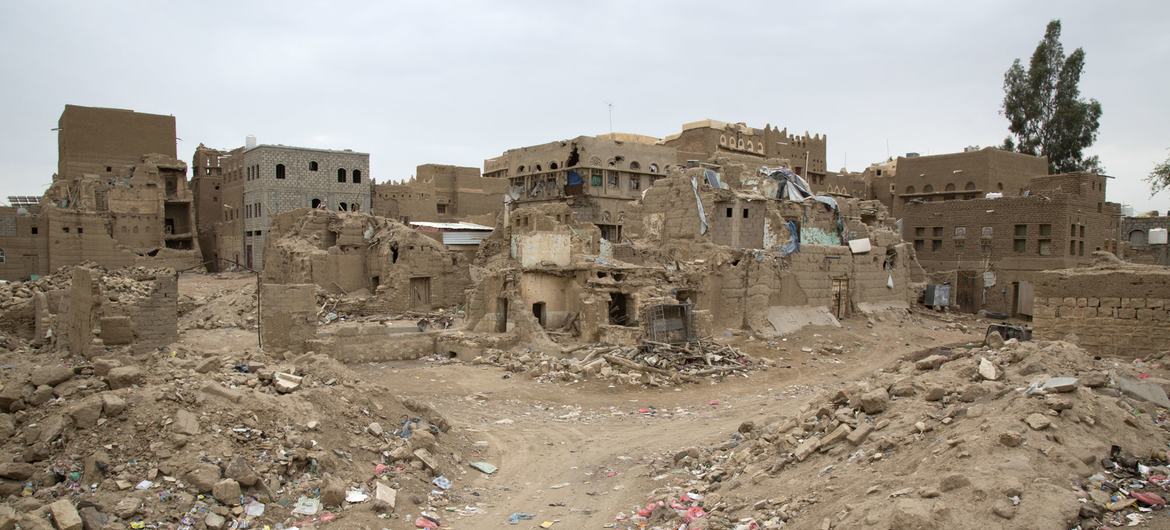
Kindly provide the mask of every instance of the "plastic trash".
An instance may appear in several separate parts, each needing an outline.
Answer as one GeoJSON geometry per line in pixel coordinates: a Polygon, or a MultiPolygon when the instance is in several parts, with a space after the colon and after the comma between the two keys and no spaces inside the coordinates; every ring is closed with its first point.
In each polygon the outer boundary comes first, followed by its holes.
{"type": "Polygon", "coordinates": [[[148,480],[143,480],[135,486],[135,490],[145,490],[150,488],[153,486],[153,482],[148,480]]]}
{"type": "Polygon", "coordinates": [[[292,513],[300,515],[315,515],[320,509],[320,500],[318,499],[301,496],[297,501],[292,513]]]}
{"type": "Polygon", "coordinates": [[[414,521],[415,528],[428,529],[437,529],[441,526],[437,518],[424,514],[423,514],[414,521]]]}
{"type": "Polygon", "coordinates": [[[345,501],[351,503],[359,503],[367,501],[369,499],[369,495],[362,491],[357,489],[351,489],[346,491],[345,501]]]}
{"type": "Polygon", "coordinates": [[[494,474],[498,469],[497,467],[487,462],[471,462],[469,465],[473,468],[483,473],[488,474],[494,474]]]}
{"type": "Polygon", "coordinates": [[[452,482],[444,476],[441,475],[436,477],[432,480],[432,484],[444,490],[448,490],[452,486],[452,482]]]}
{"type": "Polygon", "coordinates": [[[265,511],[266,505],[254,500],[245,505],[244,510],[246,515],[252,517],[258,517],[263,515],[265,511]]]}
{"type": "Polygon", "coordinates": [[[534,514],[523,512],[513,512],[508,518],[508,523],[512,525],[517,525],[520,521],[525,520],[531,520],[534,518],[534,514]]]}

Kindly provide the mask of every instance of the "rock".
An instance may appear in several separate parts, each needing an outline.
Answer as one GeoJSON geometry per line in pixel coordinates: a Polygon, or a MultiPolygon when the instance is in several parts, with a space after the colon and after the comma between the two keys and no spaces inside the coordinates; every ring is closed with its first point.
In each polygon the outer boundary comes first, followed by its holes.
{"type": "Polygon", "coordinates": [[[92,364],[93,366],[94,374],[100,377],[106,377],[112,369],[122,365],[120,362],[114,359],[95,359],[92,364]]]}
{"type": "Polygon", "coordinates": [[[258,482],[259,478],[248,464],[244,457],[240,456],[235,456],[227,465],[224,470],[224,476],[234,480],[243,486],[248,487],[254,486],[258,482]]]}
{"type": "Polygon", "coordinates": [[[110,418],[119,416],[127,407],[127,402],[115,393],[111,392],[104,392],[99,395],[102,402],[102,409],[105,416],[110,418]]]}
{"type": "Polygon", "coordinates": [[[1074,391],[1078,384],[1078,379],[1074,377],[1054,377],[1045,381],[1041,388],[1045,392],[1065,393],[1074,391]]]}
{"type": "Polygon", "coordinates": [[[999,434],[999,442],[1003,445],[1009,447],[1017,447],[1021,445],[1023,440],[1022,435],[1015,432],[1010,431],[999,434]]]}
{"type": "Polygon", "coordinates": [[[206,358],[195,367],[195,371],[198,373],[208,373],[221,366],[222,362],[219,358],[214,356],[206,358]]]}
{"type": "Polygon", "coordinates": [[[847,439],[852,445],[859,445],[867,438],[872,431],[872,425],[863,422],[858,425],[858,427],[848,434],[847,439]]]}
{"type": "Polygon", "coordinates": [[[926,499],[940,497],[941,493],[938,489],[930,487],[924,487],[920,489],[919,494],[920,497],[926,499]]]}
{"type": "Polygon", "coordinates": [[[208,382],[201,389],[204,393],[223,398],[233,403],[238,403],[243,399],[244,395],[240,391],[228,388],[213,382],[208,382]]]}
{"type": "Polygon", "coordinates": [[[958,400],[969,403],[974,402],[989,393],[989,389],[981,384],[966,384],[959,391],[958,400]]]}
{"type": "Polygon", "coordinates": [[[1099,388],[1107,385],[1109,381],[1109,375],[1105,372],[1098,371],[1092,372],[1078,376],[1082,384],[1090,388],[1099,388]]]}
{"type": "Polygon", "coordinates": [[[996,366],[985,358],[981,358],[978,368],[978,371],[981,377],[985,380],[998,380],[1000,373],[996,366]]]}
{"type": "Polygon", "coordinates": [[[100,396],[90,396],[76,403],[69,408],[68,413],[72,418],[75,426],[79,428],[90,428],[96,426],[102,412],[103,404],[100,396]]]}
{"type": "Polygon", "coordinates": [[[754,430],[755,426],[754,422],[750,421],[745,421],[740,424],[737,430],[738,433],[745,434],[749,433],[754,430]]]}
{"type": "Polygon", "coordinates": [[[78,512],[69,499],[60,499],[47,507],[58,530],[82,530],[83,526],[82,520],[78,512]]]}
{"type": "Polygon", "coordinates": [[[428,450],[424,449],[418,449],[413,452],[413,455],[421,461],[426,468],[433,471],[438,469],[438,463],[428,450]]]}
{"type": "Polygon", "coordinates": [[[794,452],[794,455],[797,461],[802,461],[819,448],[820,444],[820,438],[814,436],[806,440],[798,446],[794,452]]]}
{"type": "Polygon", "coordinates": [[[212,496],[222,503],[229,506],[235,506],[240,504],[241,490],[239,483],[229,478],[225,478],[215,483],[212,487],[212,496]]]}
{"type": "Polygon", "coordinates": [[[212,490],[212,489],[220,479],[220,470],[217,465],[208,463],[198,464],[185,475],[185,480],[194,488],[200,492],[207,492],[212,490]]]}
{"type": "Polygon", "coordinates": [[[300,388],[303,382],[303,377],[284,372],[275,372],[273,375],[273,383],[277,392],[283,394],[290,393],[300,388]]]}
{"type": "Polygon", "coordinates": [[[226,518],[213,512],[209,512],[205,518],[204,521],[205,526],[210,529],[222,529],[226,524],[226,518]]]}
{"type": "Polygon", "coordinates": [[[892,396],[901,397],[912,397],[915,393],[915,388],[912,379],[907,377],[897,381],[889,387],[889,392],[892,396]]]}
{"type": "Polygon", "coordinates": [[[693,459],[698,459],[701,455],[700,451],[697,447],[691,446],[676,453],[673,458],[673,462],[677,464],[684,459],[689,457],[693,459]]]}
{"type": "Polygon", "coordinates": [[[942,492],[946,492],[966,487],[971,485],[970,480],[966,477],[960,474],[951,474],[946,476],[940,481],[939,488],[942,492]]]}
{"type": "Polygon", "coordinates": [[[28,404],[38,407],[52,400],[55,396],[53,387],[47,385],[43,385],[36,388],[27,400],[28,404]]]}
{"type": "Polygon", "coordinates": [[[129,387],[140,384],[143,380],[143,373],[138,367],[117,367],[111,369],[107,376],[107,381],[110,388],[115,390],[129,387]]]}
{"type": "Polygon", "coordinates": [[[1149,402],[1162,408],[1166,408],[1170,409],[1170,398],[1168,398],[1165,390],[1160,386],[1154,383],[1143,383],[1138,380],[1123,376],[1117,376],[1116,380],[1118,387],[1122,394],[1131,398],[1149,402]]]}
{"type": "Polygon", "coordinates": [[[992,511],[994,514],[1004,519],[1011,519],[1015,517],[1017,509],[1017,506],[1014,505],[1009,501],[1005,499],[1000,499],[993,504],[992,511]]]}
{"type": "Polygon", "coordinates": [[[7,381],[0,389],[0,410],[12,411],[15,412],[14,405],[18,403],[22,403],[26,395],[25,391],[26,387],[31,391],[33,387],[14,381],[7,381]]]}
{"type": "Polygon", "coordinates": [[[338,477],[328,476],[324,480],[321,489],[320,499],[324,506],[341,506],[345,499],[347,483],[338,477]]]}
{"type": "Polygon", "coordinates": [[[935,354],[919,360],[915,364],[916,369],[924,371],[938,369],[943,364],[947,362],[948,358],[945,356],[935,354]]]}
{"type": "Polygon", "coordinates": [[[88,506],[79,510],[79,512],[84,530],[103,530],[110,522],[110,517],[100,511],[96,507],[88,506]]]}
{"type": "Polygon", "coordinates": [[[52,387],[71,379],[74,375],[72,369],[62,366],[44,366],[33,371],[28,381],[35,386],[47,386],[52,387]]]}
{"type": "Polygon", "coordinates": [[[835,444],[843,440],[851,433],[852,429],[846,424],[842,423],[829,434],[824,437],[821,442],[821,448],[826,448],[835,444]]]}
{"type": "Polygon", "coordinates": [[[130,496],[123,496],[115,505],[113,511],[116,516],[122,519],[130,519],[138,513],[142,506],[142,502],[139,498],[130,496]]]}
{"type": "Polygon", "coordinates": [[[888,407],[889,401],[889,394],[884,388],[880,388],[861,395],[860,400],[860,404],[863,411],[867,414],[874,414],[882,412],[888,407]]]}
{"type": "Polygon", "coordinates": [[[924,396],[924,400],[931,402],[941,401],[945,397],[946,393],[945,387],[937,386],[930,386],[927,390],[924,396]]]}
{"type": "Polygon", "coordinates": [[[384,432],[383,427],[377,422],[371,422],[367,428],[367,432],[375,436],[381,436],[384,432]]]}
{"type": "Polygon", "coordinates": [[[15,434],[16,431],[15,422],[11,414],[0,414],[0,440],[6,440],[15,434]]]}
{"type": "Polygon", "coordinates": [[[1052,423],[1050,418],[1044,414],[1036,413],[1032,413],[1023,420],[1028,424],[1028,426],[1034,430],[1042,430],[1048,428],[1052,423]]]}
{"type": "Polygon", "coordinates": [[[892,508],[888,527],[891,530],[936,530],[940,527],[928,504],[932,501],[925,501],[909,499],[898,499],[892,508]]]}
{"type": "Polygon", "coordinates": [[[397,491],[383,482],[379,481],[375,484],[374,495],[375,508],[384,511],[393,511],[396,506],[396,501],[397,491]]]}
{"type": "Polygon", "coordinates": [[[30,478],[39,471],[38,467],[32,464],[15,462],[0,463],[0,478],[22,481],[30,478]]]}
{"type": "Polygon", "coordinates": [[[71,424],[72,420],[71,418],[61,414],[56,414],[43,419],[38,434],[37,441],[44,443],[48,443],[52,442],[61,436],[66,428],[71,424]]]}
{"type": "Polygon", "coordinates": [[[1003,347],[1005,342],[1003,336],[997,331],[992,331],[986,335],[985,340],[985,345],[993,349],[998,349],[1003,347]]]}
{"type": "Polygon", "coordinates": [[[1073,405],[1070,400],[1053,395],[1049,395],[1045,397],[1045,403],[1050,409],[1058,412],[1071,409],[1073,405]]]}
{"type": "Polygon", "coordinates": [[[176,412],[173,424],[171,426],[173,432],[186,435],[194,436],[200,434],[201,430],[198,418],[196,415],[188,411],[180,409],[176,412]]]}

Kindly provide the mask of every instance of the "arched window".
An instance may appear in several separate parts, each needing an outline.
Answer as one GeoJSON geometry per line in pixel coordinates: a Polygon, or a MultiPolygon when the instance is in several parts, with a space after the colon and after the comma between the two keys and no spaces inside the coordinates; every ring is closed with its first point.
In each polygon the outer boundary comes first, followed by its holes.
{"type": "Polygon", "coordinates": [[[277,164],[275,167],[276,175],[276,179],[285,179],[286,174],[285,173],[285,166],[282,164],[277,164]]]}
{"type": "Polygon", "coordinates": [[[975,190],[976,186],[974,182],[969,181],[965,186],[965,190],[969,191],[971,190],[975,190]]]}
{"type": "Polygon", "coordinates": [[[743,139],[739,139],[738,142],[738,147],[739,149],[743,149],[745,147],[745,143],[743,139]]]}
{"type": "Polygon", "coordinates": [[[319,167],[318,162],[314,161],[310,161],[309,164],[309,170],[312,171],[318,171],[319,167]]]}
{"type": "Polygon", "coordinates": [[[761,141],[757,146],[757,152],[762,154],[763,152],[764,154],[764,142],[761,141]]]}
{"type": "Polygon", "coordinates": [[[929,184],[927,184],[923,189],[923,193],[932,193],[933,191],[933,186],[929,184]]]}
{"type": "Polygon", "coordinates": [[[322,205],[322,201],[319,199],[314,198],[316,199],[312,199],[311,204],[311,208],[315,209],[318,208],[322,205]]]}
{"type": "Polygon", "coordinates": [[[746,142],[746,149],[750,151],[754,150],[754,146],[753,142],[749,140],[749,141],[746,142]]]}
{"type": "Polygon", "coordinates": [[[636,161],[631,161],[628,167],[632,170],[636,170],[640,169],[640,164],[636,161]]]}
{"type": "Polygon", "coordinates": [[[362,174],[360,169],[354,169],[352,172],[352,183],[360,183],[362,174]]]}
{"type": "Polygon", "coordinates": [[[339,205],[338,210],[341,211],[347,211],[347,203],[345,202],[340,202],[339,205]]]}
{"type": "Polygon", "coordinates": [[[955,189],[955,185],[952,183],[948,183],[945,187],[945,191],[954,191],[955,189]]]}
{"type": "Polygon", "coordinates": [[[652,162],[649,166],[649,172],[654,173],[658,173],[659,168],[657,164],[652,162]]]}
{"type": "Polygon", "coordinates": [[[719,144],[722,146],[726,146],[727,144],[727,139],[725,135],[721,135],[719,140],[719,144]]]}
{"type": "Polygon", "coordinates": [[[360,207],[359,203],[352,203],[350,206],[350,211],[355,212],[359,211],[360,207]]]}
{"type": "Polygon", "coordinates": [[[908,186],[906,190],[906,193],[909,194],[914,194],[916,191],[914,186],[908,186]]]}
{"type": "Polygon", "coordinates": [[[520,165],[517,169],[517,174],[522,173],[525,171],[525,167],[524,165],[520,165]]]}
{"type": "Polygon", "coordinates": [[[337,182],[341,182],[342,183],[346,182],[346,170],[343,168],[339,168],[337,171],[337,182]]]}
{"type": "Polygon", "coordinates": [[[550,162],[549,165],[550,170],[554,170],[558,169],[558,164],[554,161],[555,162],[550,162]]]}

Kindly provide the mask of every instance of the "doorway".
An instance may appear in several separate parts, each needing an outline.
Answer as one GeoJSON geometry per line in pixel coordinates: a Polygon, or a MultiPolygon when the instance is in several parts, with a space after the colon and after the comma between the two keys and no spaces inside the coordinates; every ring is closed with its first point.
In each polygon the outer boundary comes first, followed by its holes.
{"type": "Polygon", "coordinates": [[[497,299],[497,303],[496,332],[505,333],[507,329],[508,299],[505,297],[501,297],[497,299]]]}
{"type": "Polygon", "coordinates": [[[427,310],[431,309],[431,277],[415,277],[410,279],[410,287],[412,306],[413,308],[427,310]]]}
{"type": "Polygon", "coordinates": [[[253,258],[252,245],[248,244],[250,245],[246,245],[246,267],[250,270],[254,269],[253,264],[253,258]]]}
{"type": "Polygon", "coordinates": [[[975,271],[958,271],[957,278],[956,304],[961,311],[972,313],[977,312],[976,293],[976,275],[975,271]]]}
{"type": "Polygon", "coordinates": [[[538,302],[531,305],[532,307],[533,314],[542,328],[547,327],[547,321],[546,302],[538,302]]]}
{"type": "Polygon", "coordinates": [[[849,293],[849,279],[833,279],[831,284],[832,290],[832,300],[834,314],[838,320],[846,319],[850,314],[851,307],[849,293]]]}

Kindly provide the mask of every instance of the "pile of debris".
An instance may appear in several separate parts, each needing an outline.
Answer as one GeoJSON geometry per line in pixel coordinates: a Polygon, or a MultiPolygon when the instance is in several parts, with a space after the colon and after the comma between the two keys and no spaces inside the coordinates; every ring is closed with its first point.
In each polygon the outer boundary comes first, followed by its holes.
{"type": "Polygon", "coordinates": [[[1064,342],[1018,342],[1012,338],[998,348],[972,347],[941,348],[922,352],[861,381],[836,385],[786,418],[765,417],[743,422],[724,442],[704,449],[691,447],[657,457],[650,476],[665,483],[630,513],[618,514],[619,528],[724,528],[744,530],[785,528],[851,528],[978,529],[997,519],[1006,528],[1051,529],[1096,529],[1104,525],[1134,524],[1160,514],[1170,482],[1167,448],[1170,402],[1162,385],[1170,382],[1150,375],[1156,364],[1097,359],[1075,346],[1064,342]]]}
{"type": "Polygon", "coordinates": [[[471,470],[465,459],[485,451],[453,432],[445,419],[426,403],[389,396],[385,388],[370,385],[328,356],[311,353],[278,357],[248,351],[238,357],[208,356],[174,347],[163,354],[134,355],[127,349],[106,348],[89,360],[58,353],[0,353],[0,494],[0,528],[52,529],[109,528],[224,528],[305,527],[345,518],[340,527],[385,526],[384,518],[435,521],[448,505],[475,504],[469,489],[452,485],[471,470]]]}
{"type": "MultiPolygon", "coordinates": [[[[149,295],[151,291],[150,282],[160,276],[176,274],[172,269],[162,268],[135,267],[116,269],[107,269],[90,262],[81,266],[93,270],[95,280],[99,285],[103,294],[112,302],[124,300],[130,301],[140,299],[149,295]]],[[[47,293],[52,291],[68,289],[72,283],[72,267],[62,267],[52,274],[33,280],[0,283],[0,313],[31,305],[35,293],[47,293]]]]}
{"type": "Polygon", "coordinates": [[[543,382],[557,381],[575,382],[594,377],[611,380],[625,384],[657,387],[700,382],[706,377],[717,377],[763,369],[771,364],[771,360],[754,358],[734,347],[704,339],[682,344],[670,344],[644,340],[637,346],[586,345],[570,349],[565,354],[582,355],[578,357],[554,356],[541,352],[486,349],[484,355],[474,359],[473,363],[499,365],[512,373],[526,373],[543,382]]]}
{"type": "Polygon", "coordinates": [[[207,296],[181,294],[178,302],[179,318],[179,326],[180,330],[195,329],[217,329],[234,328],[250,330],[257,329],[256,287],[254,283],[248,283],[236,289],[223,289],[207,296]]]}

